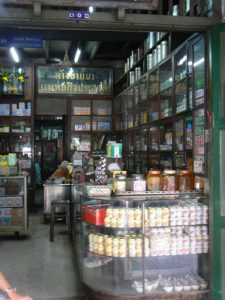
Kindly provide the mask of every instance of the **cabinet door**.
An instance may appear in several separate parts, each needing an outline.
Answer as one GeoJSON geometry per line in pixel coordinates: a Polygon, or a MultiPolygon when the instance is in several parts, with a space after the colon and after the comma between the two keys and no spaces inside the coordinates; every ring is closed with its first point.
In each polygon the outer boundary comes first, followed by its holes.
{"type": "Polygon", "coordinates": [[[194,105],[197,106],[203,104],[204,104],[205,100],[205,42],[203,38],[202,38],[195,43],[194,42],[193,49],[193,75],[194,93],[193,91],[194,99],[194,105]]]}
{"type": "Polygon", "coordinates": [[[204,173],[205,169],[205,112],[204,108],[202,108],[195,111],[194,112],[194,131],[193,129],[194,135],[194,151],[193,155],[194,165],[194,171],[197,173],[204,173]]]}

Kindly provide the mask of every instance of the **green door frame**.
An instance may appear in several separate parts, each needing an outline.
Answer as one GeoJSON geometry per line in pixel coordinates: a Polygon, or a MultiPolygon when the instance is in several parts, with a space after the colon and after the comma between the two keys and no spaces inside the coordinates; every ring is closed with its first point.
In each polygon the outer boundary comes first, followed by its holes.
{"type": "Polygon", "coordinates": [[[223,115],[222,102],[221,75],[222,77],[221,70],[221,33],[225,31],[225,24],[221,23],[213,26],[210,32],[210,55],[209,64],[211,71],[210,78],[211,76],[211,83],[209,93],[211,97],[211,108],[213,120],[212,123],[212,137],[211,148],[209,157],[211,157],[209,179],[210,177],[210,233],[211,241],[210,239],[211,265],[211,280],[212,300],[220,300],[225,299],[224,289],[225,283],[225,252],[221,250],[224,249],[222,243],[222,231],[225,232],[225,216],[221,216],[221,208],[223,199],[225,196],[221,194],[221,185],[225,185],[225,182],[221,182],[221,172],[225,172],[224,166],[221,165],[221,133],[225,131],[225,119],[223,115]]]}

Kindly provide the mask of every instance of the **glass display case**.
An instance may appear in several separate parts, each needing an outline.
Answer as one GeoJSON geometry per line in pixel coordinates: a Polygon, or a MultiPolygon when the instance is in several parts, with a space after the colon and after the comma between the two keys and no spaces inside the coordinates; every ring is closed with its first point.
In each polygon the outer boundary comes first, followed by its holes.
{"type": "Polygon", "coordinates": [[[27,234],[28,225],[27,202],[27,176],[0,176],[0,234],[6,233],[23,234],[27,234]]]}
{"type": "Polygon", "coordinates": [[[82,273],[82,280],[88,291],[91,299],[132,299],[170,299],[207,299],[208,287],[208,212],[207,197],[194,193],[183,193],[177,192],[173,194],[163,192],[158,194],[151,194],[143,196],[134,196],[91,197],[81,196],[82,233],[82,259],[81,263],[82,273]]]}

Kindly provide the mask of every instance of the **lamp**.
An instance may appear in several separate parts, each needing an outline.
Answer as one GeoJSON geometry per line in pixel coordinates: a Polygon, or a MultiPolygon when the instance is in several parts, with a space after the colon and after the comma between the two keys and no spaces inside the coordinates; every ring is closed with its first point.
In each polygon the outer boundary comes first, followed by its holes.
{"type": "Polygon", "coordinates": [[[77,47],[76,53],[74,58],[74,62],[77,63],[79,59],[81,52],[82,51],[78,48],[77,47]]]}
{"type": "Polygon", "coordinates": [[[17,52],[15,48],[16,47],[11,46],[13,47],[10,47],[10,52],[12,56],[12,57],[17,64],[19,61],[19,57],[17,52]]]}

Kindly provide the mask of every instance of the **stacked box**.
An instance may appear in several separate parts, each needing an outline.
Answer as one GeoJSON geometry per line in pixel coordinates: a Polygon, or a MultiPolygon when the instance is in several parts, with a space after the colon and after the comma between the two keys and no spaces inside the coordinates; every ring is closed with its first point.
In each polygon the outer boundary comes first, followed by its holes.
{"type": "Polygon", "coordinates": [[[24,209],[22,208],[15,208],[17,209],[12,209],[12,225],[15,226],[20,226],[24,224],[24,209]]]}

